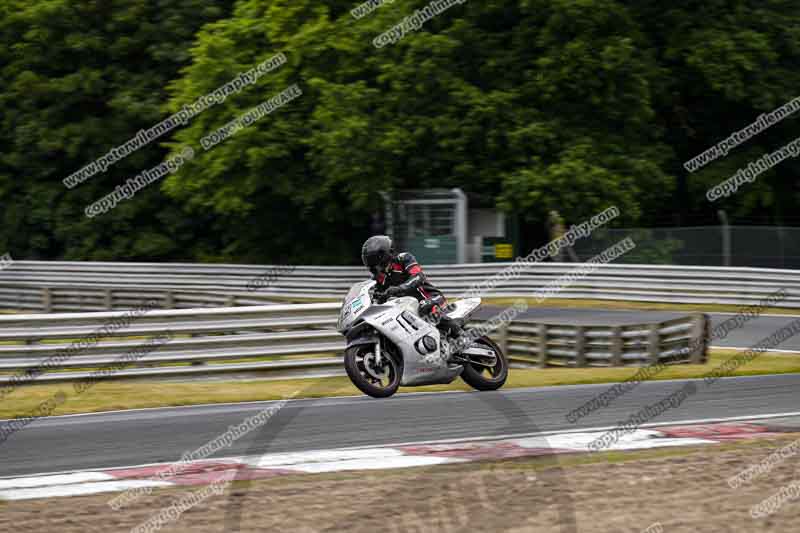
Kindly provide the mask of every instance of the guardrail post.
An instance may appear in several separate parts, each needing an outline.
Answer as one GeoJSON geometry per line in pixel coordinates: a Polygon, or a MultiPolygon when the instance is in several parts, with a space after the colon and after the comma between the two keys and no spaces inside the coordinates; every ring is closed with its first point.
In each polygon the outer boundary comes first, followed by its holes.
{"type": "Polygon", "coordinates": [[[175,308],[175,299],[173,293],[170,291],[166,291],[164,299],[164,308],[168,309],[172,309],[175,308]]]}
{"type": "Polygon", "coordinates": [[[660,324],[651,324],[649,328],[648,343],[649,365],[658,365],[660,358],[660,353],[661,349],[660,342],[660,324]]]}
{"type": "Polygon", "coordinates": [[[586,328],[583,326],[577,326],[575,332],[575,340],[576,362],[576,367],[587,367],[585,341],[585,332],[586,328]]]}
{"type": "Polygon", "coordinates": [[[236,305],[236,299],[235,295],[229,295],[226,300],[226,306],[231,307],[237,306],[236,305]]]}
{"type": "Polygon", "coordinates": [[[723,262],[724,266],[730,266],[731,262],[731,231],[727,215],[724,210],[718,210],[718,214],[721,223],[722,237],[723,262]]]}
{"type": "Polygon", "coordinates": [[[705,363],[708,343],[709,330],[707,326],[708,322],[708,317],[701,313],[693,314],[691,333],[689,344],[693,349],[689,354],[689,362],[692,364],[701,364],[705,363]]]}
{"type": "Polygon", "coordinates": [[[42,288],[42,309],[44,313],[48,313],[52,312],[52,294],[50,288],[42,288]]]}
{"type": "Polygon", "coordinates": [[[539,342],[538,367],[542,368],[546,368],[547,366],[548,355],[547,350],[547,324],[539,324],[538,328],[539,342]]]}
{"type": "Polygon", "coordinates": [[[104,292],[104,305],[106,309],[110,311],[113,310],[113,299],[112,290],[110,289],[105,289],[104,292]]]}
{"type": "Polygon", "coordinates": [[[611,329],[611,355],[610,364],[615,367],[622,366],[623,362],[622,358],[624,342],[622,335],[622,328],[619,326],[613,326],[611,329]]]}

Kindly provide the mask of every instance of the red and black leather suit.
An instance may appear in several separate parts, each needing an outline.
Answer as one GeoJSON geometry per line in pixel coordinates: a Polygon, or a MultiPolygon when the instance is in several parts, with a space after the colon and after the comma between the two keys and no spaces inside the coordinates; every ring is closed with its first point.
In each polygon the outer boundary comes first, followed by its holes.
{"type": "Polygon", "coordinates": [[[391,286],[390,296],[415,296],[420,302],[419,307],[420,315],[424,317],[429,316],[439,323],[440,328],[447,330],[452,334],[456,333],[460,328],[448,317],[442,311],[447,304],[445,297],[426,277],[416,259],[411,253],[403,252],[395,256],[389,264],[385,272],[373,272],[373,277],[377,282],[376,292],[385,293],[391,286]]]}

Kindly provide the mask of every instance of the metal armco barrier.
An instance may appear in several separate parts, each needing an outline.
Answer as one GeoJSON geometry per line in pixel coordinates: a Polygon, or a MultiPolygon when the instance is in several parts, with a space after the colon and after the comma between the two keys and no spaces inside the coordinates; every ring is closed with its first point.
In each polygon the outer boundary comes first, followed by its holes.
{"type": "Polygon", "coordinates": [[[700,313],[659,323],[636,325],[612,326],[573,326],[538,323],[527,320],[517,320],[496,332],[494,337],[515,362],[543,367],[553,366],[572,367],[642,366],[655,364],[684,363],[703,364],[707,357],[709,320],[707,315],[700,313]]]}
{"type": "MultiPolygon", "coordinates": [[[[278,378],[343,375],[341,352],[344,347],[344,338],[334,330],[339,304],[322,303],[178,310],[151,310],[131,319],[129,312],[57,313],[0,316],[0,385],[11,386],[16,384],[101,379],[215,375],[225,373],[253,373],[278,378]],[[168,333],[173,339],[136,358],[129,357],[137,347],[144,347],[150,338],[168,333]],[[109,333],[109,323],[124,324],[109,333]],[[35,376],[32,381],[25,378],[25,372],[35,376]]],[[[656,324],[609,327],[578,327],[517,320],[491,334],[506,350],[516,365],[561,366],[619,366],[664,363],[705,362],[709,319],[701,313],[656,324]]]]}
{"type": "MultiPolygon", "coordinates": [[[[327,301],[341,299],[352,284],[367,277],[367,272],[361,267],[330,267],[191,264],[173,263],[121,263],[17,261],[0,273],[0,309],[52,312],[65,311],[94,311],[130,308],[144,298],[155,297],[164,308],[193,308],[215,306],[246,306],[280,302],[327,301]]],[[[601,264],[589,275],[575,279],[557,293],[548,296],[548,301],[556,302],[560,298],[679,303],[748,305],[757,303],[779,289],[786,289],[787,297],[778,305],[788,308],[800,308],[800,271],[775,269],[601,264]]],[[[485,297],[529,297],[580,265],[572,263],[536,263],[522,265],[521,274],[504,279],[481,294],[485,297]]],[[[477,285],[488,281],[510,263],[426,266],[427,275],[451,298],[455,298],[477,285]]]]}

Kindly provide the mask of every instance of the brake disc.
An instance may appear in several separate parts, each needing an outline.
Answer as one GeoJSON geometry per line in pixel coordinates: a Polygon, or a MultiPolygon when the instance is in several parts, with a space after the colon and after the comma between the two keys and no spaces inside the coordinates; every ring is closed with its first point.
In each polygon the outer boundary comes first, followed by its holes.
{"type": "Polygon", "coordinates": [[[364,362],[364,367],[368,374],[377,379],[381,380],[388,379],[389,371],[388,367],[385,362],[382,365],[383,371],[379,374],[374,367],[375,363],[375,354],[371,352],[365,355],[364,354],[363,364],[364,362]]]}

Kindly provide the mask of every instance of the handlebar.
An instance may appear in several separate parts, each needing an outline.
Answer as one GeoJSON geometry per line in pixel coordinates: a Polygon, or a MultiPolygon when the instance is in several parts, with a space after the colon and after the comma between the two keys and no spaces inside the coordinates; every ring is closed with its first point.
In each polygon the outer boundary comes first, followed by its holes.
{"type": "Polygon", "coordinates": [[[380,304],[384,303],[387,299],[384,293],[371,289],[371,297],[375,302],[376,304],[380,304]]]}

